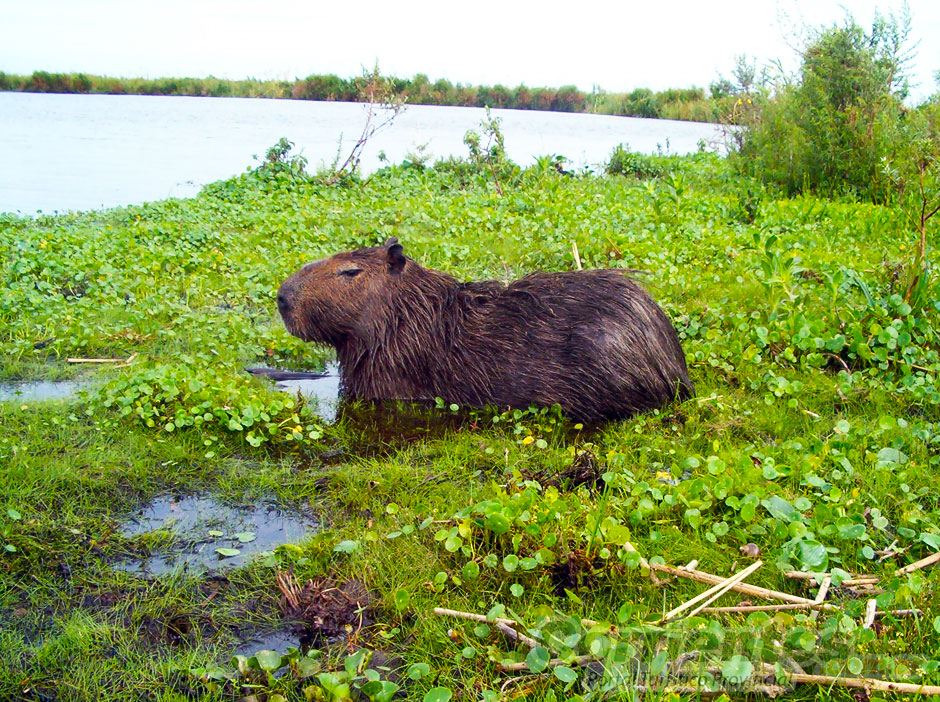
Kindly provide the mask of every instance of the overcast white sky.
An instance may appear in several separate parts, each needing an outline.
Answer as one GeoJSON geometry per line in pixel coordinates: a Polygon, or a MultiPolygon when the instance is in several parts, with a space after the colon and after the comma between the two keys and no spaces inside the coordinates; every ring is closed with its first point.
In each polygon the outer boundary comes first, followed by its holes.
{"type": "MultiPolygon", "coordinates": [[[[91,73],[129,77],[203,76],[295,79],[314,73],[333,73],[349,78],[377,61],[383,73],[409,77],[417,73],[462,83],[543,86],[574,84],[587,91],[595,84],[612,93],[636,88],[705,87],[720,74],[729,75],[737,53],[752,56],[763,62],[781,58],[791,69],[797,65],[794,49],[799,28],[842,22],[848,9],[861,25],[869,29],[876,6],[884,14],[901,9],[900,1],[834,0],[617,0],[465,2],[454,0],[324,2],[320,0],[161,0],[0,0],[0,72],[27,73],[37,70],[91,73]]],[[[935,76],[940,67],[940,0],[909,0],[913,40],[920,43],[912,72],[918,97],[937,91],[935,76]]]]}

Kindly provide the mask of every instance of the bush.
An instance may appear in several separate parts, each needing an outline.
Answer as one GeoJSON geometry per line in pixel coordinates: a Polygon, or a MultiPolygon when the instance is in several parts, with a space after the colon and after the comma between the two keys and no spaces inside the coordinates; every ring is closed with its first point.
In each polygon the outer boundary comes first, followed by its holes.
{"type": "Polygon", "coordinates": [[[657,177],[663,175],[665,170],[649,155],[631,151],[628,144],[620,144],[614,150],[606,167],[606,172],[610,175],[622,175],[631,176],[641,179],[657,177]]]}
{"type": "Polygon", "coordinates": [[[738,162],[743,170],[782,186],[790,194],[811,190],[830,195],[848,194],[876,201],[886,201],[893,186],[882,164],[910,138],[905,122],[906,113],[902,100],[906,94],[902,48],[907,32],[906,21],[878,18],[870,34],[865,32],[853,21],[818,32],[803,51],[804,60],[797,78],[782,81],[772,98],[744,113],[741,122],[746,128],[739,133],[738,162]]]}

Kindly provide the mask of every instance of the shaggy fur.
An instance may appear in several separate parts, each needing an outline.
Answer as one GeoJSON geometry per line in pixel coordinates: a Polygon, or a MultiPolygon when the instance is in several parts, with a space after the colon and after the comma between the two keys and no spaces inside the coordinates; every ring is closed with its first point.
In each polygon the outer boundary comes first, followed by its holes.
{"type": "Polygon", "coordinates": [[[530,274],[508,285],[495,281],[460,283],[450,275],[423,267],[406,256],[395,238],[383,246],[356,250],[307,264],[282,284],[276,301],[288,332],[304,340],[328,343],[336,348],[344,393],[352,399],[443,399],[463,405],[513,407],[560,405],[572,420],[592,422],[628,417],[691,396],[693,391],[678,336],[666,315],[643,289],[618,269],[530,274]]]}

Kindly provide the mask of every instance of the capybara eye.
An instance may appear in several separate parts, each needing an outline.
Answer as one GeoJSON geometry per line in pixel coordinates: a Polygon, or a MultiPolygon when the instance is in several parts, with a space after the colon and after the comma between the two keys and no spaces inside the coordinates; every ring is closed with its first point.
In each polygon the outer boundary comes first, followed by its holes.
{"type": "Polygon", "coordinates": [[[354,277],[363,271],[359,268],[349,268],[351,269],[346,269],[339,271],[339,275],[350,277],[354,277]]]}

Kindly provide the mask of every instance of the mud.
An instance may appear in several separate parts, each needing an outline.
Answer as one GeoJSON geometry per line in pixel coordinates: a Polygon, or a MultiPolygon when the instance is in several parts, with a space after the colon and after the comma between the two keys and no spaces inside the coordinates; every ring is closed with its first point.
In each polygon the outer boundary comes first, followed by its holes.
{"type": "Polygon", "coordinates": [[[277,576],[277,585],[282,595],[279,605],[284,620],[291,623],[294,631],[306,642],[336,641],[339,637],[358,638],[363,630],[374,624],[372,608],[374,597],[362,581],[354,580],[338,582],[329,577],[322,577],[308,581],[302,587],[291,572],[280,571],[277,576]]]}

